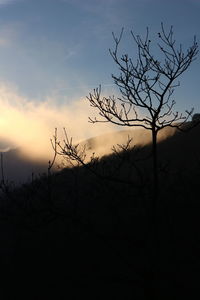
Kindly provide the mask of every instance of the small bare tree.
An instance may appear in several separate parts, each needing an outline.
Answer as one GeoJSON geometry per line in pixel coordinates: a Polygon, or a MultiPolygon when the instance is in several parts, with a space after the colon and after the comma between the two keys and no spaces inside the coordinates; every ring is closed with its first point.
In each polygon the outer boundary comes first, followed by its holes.
{"type": "Polygon", "coordinates": [[[122,39],[123,33],[123,28],[119,37],[116,37],[113,32],[113,37],[115,45],[114,50],[109,50],[113,59],[120,71],[120,75],[111,75],[122,96],[120,97],[111,96],[107,97],[101,97],[101,86],[88,95],[88,99],[92,107],[97,109],[101,118],[90,119],[91,123],[100,122],[109,122],[121,126],[134,127],[139,126],[151,131],[152,135],[153,171],[154,193],[154,206],[156,206],[158,190],[157,141],[157,135],[160,130],[168,126],[177,128],[183,131],[183,126],[188,120],[194,110],[186,111],[184,115],[178,112],[174,112],[175,101],[171,99],[175,87],[179,86],[178,77],[187,70],[190,65],[196,58],[198,51],[198,47],[195,36],[192,44],[184,53],[182,45],[176,46],[176,42],[174,38],[173,27],[167,32],[161,22],[161,30],[158,34],[158,46],[161,55],[155,57],[151,48],[151,41],[149,38],[149,31],[147,27],[146,37],[143,40],[139,35],[135,35],[131,30],[131,35],[137,47],[137,58],[135,62],[128,54],[119,55],[119,45],[122,39]]]}

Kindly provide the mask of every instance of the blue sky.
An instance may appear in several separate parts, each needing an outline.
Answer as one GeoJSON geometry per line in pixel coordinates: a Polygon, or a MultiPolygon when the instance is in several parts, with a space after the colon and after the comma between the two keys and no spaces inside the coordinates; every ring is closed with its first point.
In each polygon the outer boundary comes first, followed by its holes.
{"type": "MultiPolygon", "coordinates": [[[[112,84],[111,73],[117,71],[108,51],[113,46],[112,31],[119,33],[121,28],[125,26],[125,35],[122,44],[126,51],[134,56],[136,52],[128,32],[132,29],[135,33],[144,34],[146,26],[149,26],[153,38],[160,29],[160,23],[164,22],[168,26],[173,25],[177,40],[187,47],[191,42],[194,34],[198,36],[200,25],[200,0],[83,0],[2,0],[0,6],[0,80],[13,84],[18,88],[19,92],[28,97],[43,100],[46,96],[55,95],[58,100],[65,96],[68,102],[86,94],[99,84],[112,84]]],[[[183,101],[190,100],[198,107],[198,88],[200,81],[198,74],[199,64],[198,59],[183,78],[182,85],[177,93],[184,96],[183,101]]]]}
{"type": "MultiPolygon", "coordinates": [[[[7,88],[5,95],[0,94],[0,100],[6,98],[10,91],[12,95],[17,94],[17,99],[23,97],[23,103],[32,101],[35,105],[46,101],[50,98],[55,104],[69,105],[88,94],[94,88],[102,83],[105,93],[112,93],[116,91],[110,74],[118,72],[108,50],[113,47],[112,31],[118,34],[123,26],[126,29],[121,45],[122,49],[134,57],[138,54],[130,35],[130,29],[137,34],[145,34],[146,27],[149,26],[152,42],[160,30],[160,23],[164,22],[168,29],[170,25],[174,25],[174,32],[177,42],[181,42],[187,48],[191,43],[195,34],[199,42],[200,14],[200,0],[83,0],[0,0],[0,85],[7,88]]],[[[184,110],[194,106],[196,111],[200,111],[199,93],[200,79],[199,73],[200,65],[199,57],[180,79],[181,85],[176,91],[174,97],[177,102],[177,109],[184,110]]],[[[0,128],[0,136],[2,136],[2,128],[0,128]]]]}

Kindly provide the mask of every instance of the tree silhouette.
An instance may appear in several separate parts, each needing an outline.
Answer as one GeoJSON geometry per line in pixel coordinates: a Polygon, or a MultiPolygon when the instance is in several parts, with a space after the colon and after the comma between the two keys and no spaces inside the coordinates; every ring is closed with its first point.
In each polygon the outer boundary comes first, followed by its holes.
{"type": "MultiPolygon", "coordinates": [[[[195,60],[198,53],[198,47],[195,36],[191,46],[185,52],[181,44],[177,46],[174,36],[173,26],[167,32],[161,22],[161,30],[158,34],[158,49],[160,52],[155,56],[152,50],[148,27],[144,40],[138,35],[135,35],[131,30],[131,35],[136,45],[138,52],[135,60],[127,54],[119,55],[119,48],[123,35],[123,28],[118,38],[113,32],[113,37],[115,45],[114,50],[109,50],[112,58],[118,67],[120,71],[119,75],[112,75],[114,82],[119,89],[121,96],[111,96],[107,97],[101,95],[101,87],[94,89],[87,98],[92,106],[98,110],[100,118],[89,118],[91,123],[102,122],[109,122],[124,127],[142,127],[151,132],[152,138],[153,184],[153,194],[151,199],[149,216],[146,241],[147,245],[146,250],[146,257],[147,261],[145,274],[147,286],[147,298],[159,299],[159,290],[157,293],[160,269],[160,242],[158,202],[159,189],[158,174],[158,165],[157,142],[158,132],[166,127],[173,127],[183,131],[191,128],[200,123],[199,116],[194,116],[193,120],[188,127],[187,122],[193,114],[193,110],[186,110],[184,114],[174,110],[176,102],[172,98],[175,88],[181,84],[177,80],[189,67],[191,63],[195,60]]],[[[90,165],[96,162],[96,158],[92,157],[89,165],[85,161],[85,149],[73,144],[72,139],[68,138],[65,129],[64,132],[65,136],[63,143],[58,142],[56,134],[52,143],[55,152],[73,162],[83,165],[96,174],[90,165]]]]}
{"type": "Polygon", "coordinates": [[[183,131],[183,125],[193,113],[193,109],[186,111],[184,115],[176,111],[174,112],[175,101],[171,99],[174,90],[180,83],[176,80],[181,74],[185,72],[196,57],[198,52],[198,47],[195,36],[192,45],[184,52],[181,43],[177,48],[172,25],[168,33],[165,29],[163,23],[161,23],[161,30],[158,34],[158,46],[160,53],[155,57],[151,48],[151,41],[149,38],[149,29],[147,28],[146,36],[143,40],[140,35],[135,35],[131,30],[131,35],[137,47],[137,58],[135,61],[127,54],[119,55],[119,47],[123,34],[123,28],[119,37],[116,37],[113,32],[113,37],[115,45],[114,50],[109,50],[113,59],[120,71],[120,75],[112,75],[114,82],[119,89],[122,97],[108,96],[110,97],[101,96],[101,86],[97,88],[87,97],[91,105],[99,111],[100,119],[95,118],[93,119],[89,118],[90,122],[110,122],[119,126],[136,127],[142,127],[151,131],[152,135],[153,174],[154,191],[153,196],[153,206],[155,209],[158,195],[157,135],[160,130],[168,126],[177,128],[183,131]]]}

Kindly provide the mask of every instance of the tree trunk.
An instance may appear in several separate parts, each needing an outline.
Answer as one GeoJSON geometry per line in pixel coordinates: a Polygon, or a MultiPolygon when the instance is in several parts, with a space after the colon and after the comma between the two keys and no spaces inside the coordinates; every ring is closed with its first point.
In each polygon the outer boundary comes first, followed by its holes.
{"type": "Polygon", "coordinates": [[[158,202],[159,188],[157,154],[157,132],[154,126],[152,129],[152,151],[153,179],[153,183],[152,194],[150,198],[151,202],[148,212],[148,219],[147,240],[146,249],[147,253],[146,256],[147,260],[146,279],[145,298],[148,299],[152,298],[152,299],[156,300],[160,299],[159,276],[160,278],[160,253],[159,230],[159,217],[158,208],[159,204],[158,202]]]}
{"type": "Polygon", "coordinates": [[[154,126],[152,129],[152,147],[153,165],[153,196],[152,203],[153,207],[152,208],[153,210],[156,209],[157,205],[158,197],[158,192],[159,187],[158,180],[158,171],[157,154],[157,132],[154,126]]]}

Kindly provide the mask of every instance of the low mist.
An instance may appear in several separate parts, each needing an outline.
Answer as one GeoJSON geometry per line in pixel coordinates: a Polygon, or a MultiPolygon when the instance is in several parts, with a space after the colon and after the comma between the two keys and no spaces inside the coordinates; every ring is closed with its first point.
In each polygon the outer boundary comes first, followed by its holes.
{"type": "MultiPolygon", "coordinates": [[[[114,133],[109,133],[92,138],[88,139],[83,145],[86,144],[87,155],[88,161],[94,152],[97,157],[99,157],[113,153],[113,146],[118,150],[120,150],[120,145],[127,145],[127,143],[130,139],[130,144],[129,144],[131,148],[136,145],[141,147],[151,143],[152,139],[151,135],[151,131],[140,127],[135,128],[130,130],[124,130],[118,131],[114,133]]],[[[158,132],[158,142],[160,142],[171,136],[173,136],[177,130],[176,128],[167,127],[158,132]]]]}

